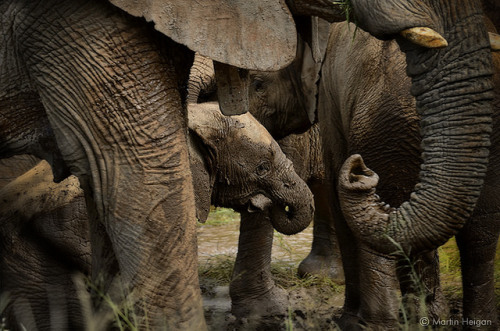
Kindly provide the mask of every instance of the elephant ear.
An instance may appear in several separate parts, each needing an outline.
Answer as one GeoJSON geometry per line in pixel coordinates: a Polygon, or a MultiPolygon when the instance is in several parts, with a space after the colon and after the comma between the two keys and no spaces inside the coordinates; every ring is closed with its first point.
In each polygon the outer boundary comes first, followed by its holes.
{"type": "Polygon", "coordinates": [[[296,19],[297,23],[297,30],[299,34],[299,40],[297,52],[297,58],[301,59],[300,68],[302,87],[309,119],[312,125],[317,121],[317,103],[318,85],[320,77],[320,72],[326,51],[328,39],[330,24],[326,21],[317,17],[301,17],[296,19]]]}
{"type": "Polygon", "coordinates": [[[243,68],[255,70],[277,70],[289,64],[295,58],[296,40],[296,32],[294,22],[284,0],[261,0],[257,1],[241,0],[212,0],[208,1],[190,0],[110,0],[111,3],[134,16],[143,17],[148,21],[154,22],[156,29],[179,43],[184,44],[192,50],[220,62],[243,68]]]}
{"type": "Polygon", "coordinates": [[[190,162],[194,186],[197,217],[200,222],[205,222],[208,216],[211,204],[211,197],[215,183],[217,151],[218,144],[221,138],[220,129],[222,125],[220,121],[222,115],[219,109],[217,102],[207,102],[203,103],[191,103],[187,105],[189,134],[190,162]]]}
{"type": "Polygon", "coordinates": [[[207,219],[210,211],[211,201],[211,197],[215,181],[215,177],[211,169],[207,159],[209,155],[199,138],[194,132],[190,130],[189,137],[190,166],[193,178],[193,186],[195,195],[196,215],[199,222],[204,223],[207,219]]]}

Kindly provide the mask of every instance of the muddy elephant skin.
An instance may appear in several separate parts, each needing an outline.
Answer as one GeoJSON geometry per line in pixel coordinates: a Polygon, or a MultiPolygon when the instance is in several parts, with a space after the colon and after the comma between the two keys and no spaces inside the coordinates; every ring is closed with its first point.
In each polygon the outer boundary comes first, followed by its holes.
{"type": "Polygon", "coordinates": [[[55,180],[59,182],[71,173],[78,177],[85,192],[90,214],[93,268],[93,280],[103,276],[102,290],[106,292],[116,274],[120,272],[124,286],[134,293],[138,315],[142,317],[147,310],[151,325],[166,325],[175,329],[205,328],[197,277],[194,197],[189,166],[185,109],[186,88],[193,52],[182,45],[210,56],[223,63],[259,70],[278,69],[293,60],[296,39],[293,19],[287,7],[280,1],[261,1],[249,6],[247,1],[211,1],[209,6],[202,6],[196,1],[140,1],[114,0],[110,2],[93,0],[35,2],[24,0],[8,0],[0,4],[1,26],[0,110],[8,114],[0,118],[0,158],[30,152],[48,160],[54,168],[55,180]],[[33,120],[46,111],[48,124],[43,132],[32,131],[33,120]],[[22,122],[21,133],[9,128],[10,121],[22,122]]]}
{"type": "Polygon", "coordinates": [[[90,303],[82,282],[82,289],[76,285],[73,277],[77,274],[90,275],[91,253],[88,229],[88,220],[83,193],[75,176],[71,176],[59,183],[54,183],[51,167],[48,163],[26,155],[0,160],[0,171],[4,177],[0,190],[1,229],[0,234],[0,292],[7,305],[1,314],[8,329],[13,330],[22,329],[21,324],[27,329],[37,329],[82,330],[87,322],[84,316],[85,307],[90,303]],[[51,318],[50,312],[57,312],[57,318],[51,318]]]}
{"type": "MultiPolygon", "coordinates": [[[[76,177],[72,176],[58,184],[52,183],[52,173],[48,163],[43,162],[0,190],[2,218],[2,272],[0,276],[0,293],[9,293],[9,305],[4,315],[11,330],[21,324],[44,329],[59,325],[63,329],[83,329],[86,322],[82,316],[84,307],[72,278],[74,273],[90,274],[90,245],[88,231],[88,220],[83,193],[78,184],[76,177]],[[55,310],[61,311],[55,323],[50,317],[55,310]],[[67,253],[62,258],[56,251],[67,253]],[[33,276],[26,278],[18,276],[25,274],[33,276]]],[[[290,167],[290,163],[270,136],[250,114],[229,118],[222,115],[216,103],[188,105],[191,132],[190,137],[190,158],[194,182],[197,186],[196,193],[198,216],[202,221],[206,218],[210,204],[236,208],[242,210],[262,208],[266,211],[274,205],[287,206],[297,212],[289,222],[303,221],[300,230],[309,224],[313,215],[312,195],[306,185],[290,167]],[[268,159],[270,167],[267,177],[258,172],[259,166],[247,167],[241,160],[249,157],[260,161],[268,159]],[[267,205],[252,205],[256,197],[262,197],[267,205]],[[222,139],[230,141],[231,145],[218,144],[222,139]],[[211,122],[205,122],[208,113],[211,122]],[[214,155],[224,155],[218,158],[214,155]]],[[[23,159],[19,157],[1,168],[3,174],[21,169],[23,159]]],[[[281,207],[283,218],[293,215],[281,207]]],[[[266,223],[257,226],[272,227],[268,218],[266,223]]]]}
{"type": "MultiPolygon", "coordinates": [[[[446,122],[437,117],[421,122],[430,126],[422,133],[433,137],[424,140],[424,146],[433,150],[434,154],[426,152],[425,156],[432,160],[426,170],[436,171],[431,175],[420,175],[427,183],[416,187],[419,194],[430,188],[427,184],[449,182],[439,177],[458,172],[458,166],[471,170],[469,180],[462,182],[462,175],[457,176],[454,183],[444,189],[442,207],[452,201],[451,192],[456,188],[460,191],[451,205],[459,201],[460,207],[450,207],[455,212],[448,214],[450,224],[428,231],[430,220],[421,223],[407,215],[426,215],[417,209],[405,213],[405,220],[394,223],[393,230],[408,229],[407,234],[395,239],[405,250],[415,252],[436,248],[459,230],[472,212],[481,191],[488,188],[482,189],[489,146],[488,135],[491,129],[491,93],[489,49],[485,31],[463,28],[473,19],[482,30],[482,12],[478,1],[469,3],[459,11],[455,11],[456,3],[449,1],[419,1],[409,4],[392,1],[375,1],[370,8],[361,1],[352,1],[355,17],[363,28],[384,39],[391,38],[408,26],[429,26],[444,34],[450,47],[439,50],[425,50],[398,37],[400,45],[407,55],[408,71],[413,80],[406,79],[404,58],[400,54],[396,64],[389,62],[398,47],[394,44],[386,44],[378,54],[358,55],[358,50],[367,48],[348,32],[331,43],[328,58],[345,60],[333,69],[323,66],[321,76],[320,107],[324,108],[320,121],[326,151],[325,156],[332,197],[336,201],[337,174],[346,157],[355,152],[367,157],[381,178],[377,193],[392,206],[397,207],[408,199],[418,181],[421,161],[421,149],[420,116],[439,113],[446,103],[432,94],[434,88],[450,99],[450,107],[464,111],[451,121],[471,129],[461,136],[459,127],[455,133],[434,131],[446,122]],[[451,68],[462,68],[475,87],[469,91],[461,84],[462,80],[451,68]],[[469,153],[470,169],[465,165],[462,158],[452,159],[453,152],[462,148],[469,153]],[[461,42],[462,37],[476,40],[468,44],[470,52],[454,45],[461,42]],[[391,109],[415,110],[418,105],[419,113],[390,113],[391,109]],[[473,95],[474,102],[460,102],[461,94],[473,95]],[[460,56],[449,56],[463,52],[477,59],[468,61],[460,56]],[[379,132],[387,133],[387,123],[393,123],[393,131],[382,137],[379,132]],[[395,86],[388,92],[380,89],[388,86],[395,86]],[[470,68],[468,62],[474,62],[478,66],[470,68]],[[365,85],[358,83],[359,77],[363,77],[365,85]],[[342,115],[337,115],[335,109],[342,109],[342,115]],[[432,139],[444,134],[446,139],[432,139]],[[448,140],[449,150],[442,146],[448,140]],[[416,104],[409,92],[417,97],[416,104]],[[359,109],[371,109],[368,114],[359,109]],[[379,145],[391,148],[375,148],[379,145]],[[351,68],[360,70],[354,73],[351,68]]],[[[382,206],[375,212],[373,221],[365,221],[367,206],[379,206],[371,199],[359,207],[360,199],[352,197],[372,187],[369,178],[365,188],[363,182],[371,173],[364,173],[360,164],[353,164],[353,172],[346,172],[344,183],[353,193],[342,198],[349,206],[359,214],[349,217],[359,224],[353,224],[359,241],[354,240],[353,234],[344,221],[338,202],[334,206],[335,215],[340,215],[336,224],[340,229],[341,245],[345,259],[352,262],[348,267],[345,311],[341,325],[348,329],[356,326],[358,316],[372,327],[397,328],[399,302],[395,301],[394,261],[386,256],[397,249],[389,240],[382,245],[385,222],[376,220],[378,216],[388,213],[382,206]],[[375,232],[377,225],[382,225],[380,232],[375,232]],[[388,281],[384,286],[380,279],[388,281]],[[359,174],[360,186],[356,181],[359,174]]],[[[426,254],[425,261],[435,264],[428,278],[431,293],[440,286],[434,254],[426,254]]],[[[266,82],[273,73],[265,73],[252,86],[256,95],[266,90],[266,82]]],[[[435,314],[440,314],[440,292],[436,290],[428,299],[435,314]]],[[[494,247],[499,232],[488,224],[493,235],[477,236],[491,238],[487,247],[494,247]]],[[[269,116],[272,112],[262,107],[264,113],[256,118],[269,116]]],[[[488,308],[477,316],[491,316],[488,308]]],[[[272,125],[283,125],[284,121],[273,120],[272,125]]],[[[288,107],[284,112],[295,108],[288,103],[288,107]]],[[[440,223],[433,220],[434,227],[440,223]]],[[[441,215],[436,211],[432,216],[441,215]]]]}

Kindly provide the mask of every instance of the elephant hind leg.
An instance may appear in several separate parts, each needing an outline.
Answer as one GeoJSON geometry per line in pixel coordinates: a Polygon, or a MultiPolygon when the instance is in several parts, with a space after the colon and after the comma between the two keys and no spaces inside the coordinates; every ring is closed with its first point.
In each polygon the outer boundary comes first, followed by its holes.
{"type": "Polygon", "coordinates": [[[339,284],[345,284],[345,280],[338,240],[335,228],[330,204],[331,203],[326,192],[328,189],[324,183],[311,183],[310,188],[314,195],[315,207],[313,237],[313,241],[311,251],[307,257],[301,262],[298,268],[298,274],[301,278],[307,275],[318,275],[330,277],[334,281],[339,284]]]}

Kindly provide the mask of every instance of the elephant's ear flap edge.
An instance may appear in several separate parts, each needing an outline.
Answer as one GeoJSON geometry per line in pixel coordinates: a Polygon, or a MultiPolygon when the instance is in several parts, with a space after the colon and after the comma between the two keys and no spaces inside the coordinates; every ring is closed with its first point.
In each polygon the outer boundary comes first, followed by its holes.
{"type": "Polygon", "coordinates": [[[301,79],[302,87],[305,98],[306,108],[310,123],[313,124],[317,122],[317,101],[318,87],[322,65],[326,53],[330,24],[326,21],[317,17],[302,17],[298,20],[297,27],[299,37],[297,53],[302,62],[301,65],[301,79]]]}
{"type": "Polygon", "coordinates": [[[196,52],[220,62],[251,70],[277,70],[286,66],[294,59],[296,50],[296,33],[294,21],[284,0],[263,0],[259,1],[243,0],[213,0],[209,1],[187,0],[110,0],[111,3],[134,16],[143,17],[148,21],[154,22],[155,29],[196,52]]]}
{"type": "Polygon", "coordinates": [[[220,119],[224,116],[221,112],[217,102],[207,102],[203,103],[188,104],[187,108],[188,118],[188,127],[190,132],[196,135],[203,144],[205,148],[209,149],[209,153],[214,154],[217,152],[217,144],[222,138],[219,128],[221,125],[220,119]]]}
{"type": "Polygon", "coordinates": [[[190,130],[189,139],[190,166],[193,179],[193,185],[195,196],[196,214],[197,220],[201,223],[205,223],[209,215],[211,204],[211,198],[214,186],[215,180],[214,172],[208,161],[208,154],[203,147],[203,143],[198,141],[199,136],[190,130]]]}

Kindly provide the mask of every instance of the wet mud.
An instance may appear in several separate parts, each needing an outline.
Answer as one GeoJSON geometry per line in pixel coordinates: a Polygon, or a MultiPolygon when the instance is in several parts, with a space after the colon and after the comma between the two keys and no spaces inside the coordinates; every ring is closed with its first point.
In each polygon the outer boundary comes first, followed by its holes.
{"type": "MultiPolygon", "coordinates": [[[[290,303],[288,316],[283,316],[238,320],[231,314],[231,303],[228,285],[212,285],[211,280],[200,276],[205,312],[209,330],[336,330],[335,324],[332,319],[340,315],[344,297],[343,291],[333,296],[330,291],[324,290],[320,287],[296,288],[288,289],[290,303]]],[[[208,225],[203,225],[198,228],[199,258],[199,264],[208,267],[214,261],[221,257],[234,262],[237,252],[239,229],[239,222],[235,221],[227,224],[214,226],[208,225]]],[[[273,243],[272,262],[281,265],[288,265],[296,271],[297,266],[309,253],[312,240],[312,225],[297,235],[285,236],[275,232],[273,243]]]]}

